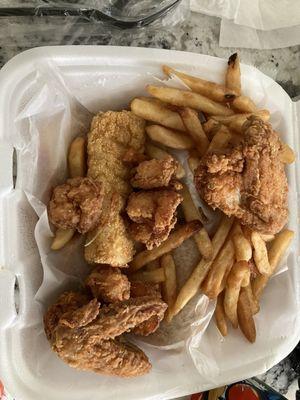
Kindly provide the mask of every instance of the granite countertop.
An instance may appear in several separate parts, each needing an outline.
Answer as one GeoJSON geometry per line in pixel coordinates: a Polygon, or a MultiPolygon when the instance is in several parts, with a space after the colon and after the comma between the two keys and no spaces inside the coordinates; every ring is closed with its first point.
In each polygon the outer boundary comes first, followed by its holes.
{"type": "MultiPolygon", "coordinates": [[[[63,20],[59,17],[0,17],[0,39],[2,44],[0,48],[0,66],[4,65],[11,58],[22,51],[36,46],[72,44],[140,46],[189,51],[227,58],[229,54],[237,50],[237,49],[219,47],[218,42],[220,27],[220,19],[200,14],[191,13],[184,22],[175,27],[147,27],[128,31],[112,30],[95,23],[80,22],[77,18],[69,17],[63,20]]],[[[300,94],[300,75],[299,71],[300,59],[300,45],[289,48],[270,50],[238,49],[243,62],[254,66],[277,81],[292,98],[298,98],[300,94]]],[[[260,377],[268,384],[285,395],[290,387],[289,399],[294,399],[296,387],[295,380],[299,367],[299,350],[260,377]]]]}

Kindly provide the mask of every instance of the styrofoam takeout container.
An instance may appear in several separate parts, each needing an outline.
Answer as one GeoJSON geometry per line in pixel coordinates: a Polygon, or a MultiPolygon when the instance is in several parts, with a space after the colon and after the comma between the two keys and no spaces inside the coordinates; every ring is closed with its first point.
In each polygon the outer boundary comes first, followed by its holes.
{"type": "MultiPolygon", "coordinates": [[[[13,147],[11,138],[25,132],[18,132],[26,127],[16,123],[16,119],[35,95],[35,73],[41,63],[46,62],[56,66],[69,83],[73,95],[92,112],[102,109],[104,103],[115,110],[124,107],[132,96],[142,94],[146,81],[155,75],[161,78],[160,64],[168,64],[211,80],[222,82],[226,65],[225,60],[207,56],[182,52],[137,48],[109,47],[70,46],[32,49],[19,55],[10,61],[0,72],[0,216],[0,376],[9,392],[18,399],[26,400],[113,399],[168,399],[218,386],[262,373],[286,356],[294,347],[300,339],[299,290],[299,165],[295,164],[288,167],[290,220],[288,225],[296,234],[286,263],[288,267],[287,271],[272,278],[272,283],[265,289],[260,312],[256,318],[258,334],[256,344],[250,344],[237,332],[232,332],[222,341],[212,322],[199,343],[190,340],[189,351],[179,350],[159,350],[146,347],[146,353],[155,359],[153,371],[144,377],[129,379],[99,376],[93,373],[77,371],[68,367],[53,354],[44,371],[36,368],[38,361],[49,346],[41,331],[41,307],[35,300],[35,295],[43,279],[39,254],[34,238],[34,233],[37,217],[24,192],[29,187],[22,170],[22,154],[17,154],[17,181],[14,188],[13,175],[13,147]],[[19,305],[16,309],[16,282],[20,290],[19,305]],[[37,335],[42,335],[41,340],[37,341],[37,335]]],[[[251,96],[258,105],[270,109],[272,114],[271,121],[289,145],[299,152],[299,139],[300,103],[293,103],[283,89],[271,79],[252,67],[242,65],[242,81],[244,93],[251,96]]],[[[55,147],[49,138],[49,145],[55,147]]]]}

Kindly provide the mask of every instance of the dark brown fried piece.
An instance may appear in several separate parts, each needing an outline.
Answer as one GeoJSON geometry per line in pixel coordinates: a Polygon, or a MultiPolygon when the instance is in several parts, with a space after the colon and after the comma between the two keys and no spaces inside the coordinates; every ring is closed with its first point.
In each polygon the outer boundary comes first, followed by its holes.
{"type": "Polygon", "coordinates": [[[94,320],[97,316],[99,314],[100,304],[96,299],[92,299],[88,304],[84,305],[76,310],[67,312],[60,317],[59,323],[66,326],[70,328],[76,328],[84,326],[88,324],[94,320]]]}
{"type": "MultiPolygon", "coordinates": [[[[74,321],[76,316],[80,316],[74,328],[65,324],[65,317],[62,315],[51,335],[51,342],[53,349],[66,363],[75,368],[83,370],[91,370],[98,373],[128,377],[141,375],[146,373],[150,370],[151,365],[143,352],[131,344],[121,341],[120,335],[130,331],[138,325],[148,320],[157,315],[163,316],[167,306],[162,300],[154,296],[145,296],[118,303],[112,304],[105,306],[99,310],[99,305],[95,299],[91,301],[81,309],[74,310],[75,318],[69,311],[67,315],[69,321],[74,321]],[[87,322],[86,316],[90,316],[90,322],[87,322]]],[[[49,320],[48,311],[45,316],[45,321],[49,320]]]]}
{"type": "Polygon", "coordinates": [[[127,213],[132,222],[130,226],[130,232],[134,239],[145,244],[148,249],[152,249],[153,247],[158,245],[168,238],[170,232],[175,225],[177,220],[176,215],[176,210],[182,199],[181,195],[173,190],[161,190],[157,191],[143,191],[131,194],[128,200],[127,207],[127,213]]]}
{"type": "Polygon", "coordinates": [[[280,231],[286,222],[288,214],[287,203],[288,186],[283,164],[280,159],[279,155],[281,144],[277,133],[273,131],[271,125],[255,117],[250,117],[243,126],[243,141],[222,154],[208,154],[202,158],[195,174],[195,184],[202,198],[213,208],[219,208],[226,214],[238,218],[242,224],[260,232],[274,234],[280,231]]]}
{"type": "Polygon", "coordinates": [[[166,158],[160,160],[158,159],[154,159],[147,161],[142,162],[138,165],[136,169],[135,174],[131,180],[132,187],[143,189],[150,189],[168,187],[170,183],[171,179],[175,177],[178,166],[178,162],[171,156],[167,156],[166,158]]]}
{"type": "Polygon", "coordinates": [[[129,299],[130,295],[130,283],[128,280],[127,276],[121,273],[120,269],[115,267],[105,266],[100,266],[95,268],[92,272],[87,278],[85,283],[91,291],[94,297],[105,302],[110,303],[120,302],[129,299]]]}
{"type": "Polygon", "coordinates": [[[49,205],[48,210],[49,220],[57,227],[63,229],[75,229],[84,234],[89,231],[94,229],[99,224],[101,215],[103,196],[101,183],[89,178],[75,177],[77,178],[68,179],[66,183],[58,186],[54,190],[49,205]]]}
{"type": "Polygon", "coordinates": [[[146,160],[147,160],[147,156],[144,154],[140,152],[138,152],[134,149],[133,148],[129,148],[125,153],[122,159],[124,163],[129,164],[130,164],[133,166],[135,166],[141,163],[146,160]]]}

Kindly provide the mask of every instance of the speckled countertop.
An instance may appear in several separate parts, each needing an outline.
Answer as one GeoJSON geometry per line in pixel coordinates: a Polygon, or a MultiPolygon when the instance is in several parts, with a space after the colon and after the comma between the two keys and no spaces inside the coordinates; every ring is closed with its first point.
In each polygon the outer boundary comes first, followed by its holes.
{"type": "MultiPolygon", "coordinates": [[[[237,49],[221,48],[218,44],[220,25],[220,19],[213,17],[191,13],[184,22],[175,27],[149,27],[128,31],[112,30],[102,26],[101,24],[84,22],[72,17],[65,18],[55,17],[4,17],[0,18],[0,66],[4,65],[11,58],[22,51],[36,46],[73,44],[139,46],[181,50],[228,58],[229,54],[237,49]]],[[[300,45],[288,48],[275,50],[268,50],[238,49],[244,63],[253,65],[277,81],[287,92],[293,98],[298,98],[300,94],[300,45]]],[[[293,356],[286,359],[261,377],[269,385],[285,394],[291,386],[297,375],[295,371],[300,356],[294,352],[293,356]]],[[[288,398],[293,400],[296,386],[294,382],[294,391],[289,393],[288,398]]]]}

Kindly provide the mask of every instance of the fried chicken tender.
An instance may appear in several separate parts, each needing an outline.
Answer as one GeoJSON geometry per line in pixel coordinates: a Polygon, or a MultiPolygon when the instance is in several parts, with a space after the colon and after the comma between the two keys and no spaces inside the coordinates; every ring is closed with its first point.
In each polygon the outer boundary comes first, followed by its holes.
{"type": "MultiPolygon", "coordinates": [[[[133,281],[131,284],[131,288],[130,293],[131,297],[134,298],[146,296],[153,296],[157,297],[161,300],[161,294],[158,285],[150,283],[137,281],[133,281]]],[[[147,336],[152,333],[153,333],[157,330],[162,319],[165,314],[161,314],[153,316],[148,320],[142,323],[133,329],[132,333],[143,336],[147,336]]]]}
{"type": "Polygon", "coordinates": [[[158,245],[168,238],[170,232],[173,228],[177,220],[176,215],[176,209],[182,200],[182,196],[174,190],[166,190],[150,191],[143,191],[131,194],[128,200],[126,211],[132,222],[130,226],[130,230],[132,237],[136,240],[145,244],[148,249],[152,249],[153,247],[158,245]]]}
{"type": "Polygon", "coordinates": [[[75,177],[77,178],[68,179],[66,183],[58,186],[54,189],[49,205],[48,210],[49,219],[56,227],[64,229],[76,229],[83,234],[94,229],[99,224],[101,215],[103,198],[103,187],[101,181],[96,181],[90,178],[75,177]]]}
{"type": "MultiPolygon", "coordinates": [[[[64,294],[48,311],[45,316],[45,330],[51,328],[48,337],[54,351],[70,366],[82,370],[87,370],[102,374],[129,377],[142,375],[150,371],[151,365],[147,357],[141,350],[124,340],[120,335],[131,330],[136,326],[146,321],[155,315],[160,315],[164,313],[167,306],[164,302],[156,297],[146,296],[134,299],[130,299],[124,302],[107,305],[101,308],[96,299],[76,309],[70,309],[66,306],[61,314],[61,308],[63,301],[68,295],[64,294]],[[56,323],[48,324],[49,320],[54,321],[53,314],[54,309],[60,311],[55,319],[56,323]]],[[[70,296],[74,296],[73,292],[70,296]]]]}
{"type": "Polygon", "coordinates": [[[171,181],[175,176],[178,167],[178,163],[172,156],[168,156],[165,158],[160,160],[158,159],[154,159],[146,161],[141,162],[136,168],[135,174],[131,180],[131,185],[136,188],[145,189],[151,189],[167,187],[170,185],[171,181]]]}
{"type": "Polygon", "coordinates": [[[105,113],[101,113],[94,117],[88,137],[87,151],[88,155],[88,176],[98,181],[103,183],[105,196],[110,197],[119,197],[118,201],[114,202],[119,206],[113,208],[113,212],[108,211],[109,217],[104,220],[99,229],[92,232],[88,235],[87,242],[85,249],[85,257],[88,263],[95,263],[108,264],[119,267],[124,266],[132,260],[134,253],[134,244],[126,229],[125,223],[121,215],[126,203],[126,199],[128,195],[132,190],[129,182],[131,169],[131,166],[123,162],[123,158],[129,149],[138,153],[143,153],[145,140],[145,121],[128,111],[115,112],[110,111],[105,113]]]}
{"type": "Polygon", "coordinates": [[[129,299],[130,295],[130,283],[128,280],[127,276],[121,273],[120,269],[107,266],[100,266],[95,268],[92,272],[87,278],[85,282],[86,286],[90,289],[94,297],[98,299],[107,303],[112,303],[124,301],[129,299]]]}
{"type": "Polygon", "coordinates": [[[243,126],[243,141],[231,149],[217,154],[208,154],[204,156],[195,172],[195,184],[201,197],[213,208],[218,208],[228,215],[232,215],[239,219],[242,224],[260,232],[274,234],[280,231],[286,222],[288,214],[287,201],[288,186],[283,164],[280,160],[279,154],[281,147],[280,139],[269,123],[264,122],[256,117],[250,117],[243,126]]]}

